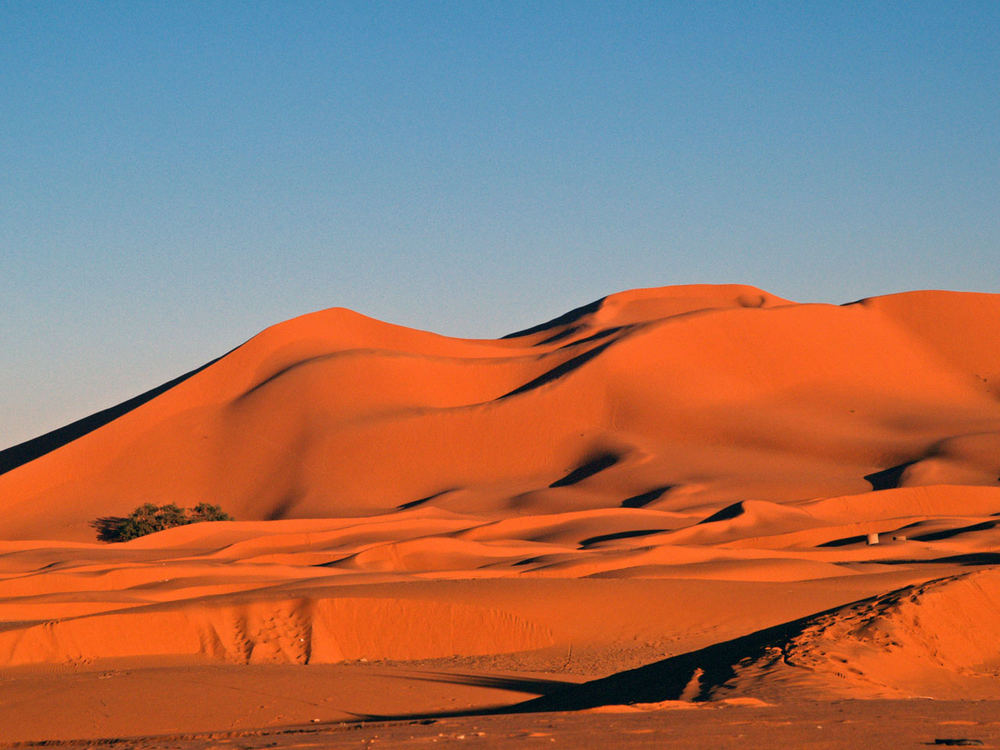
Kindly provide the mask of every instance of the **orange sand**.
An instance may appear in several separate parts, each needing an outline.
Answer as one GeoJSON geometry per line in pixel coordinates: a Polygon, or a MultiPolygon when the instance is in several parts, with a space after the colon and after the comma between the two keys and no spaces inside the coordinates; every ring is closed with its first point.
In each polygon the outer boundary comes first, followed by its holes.
{"type": "MultiPolygon", "coordinates": [[[[178,683],[210,669],[281,669],[431,659],[437,670],[471,662],[480,672],[541,673],[582,685],[550,690],[523,710],[572,710],[611,705],[754,698],[771,702],[852,698],[1000,699],[1000,437],[1000,295],[919,292],[875,298],[844,306],[796,304],[745,286],[685,286],[618,293],[521,334],[497,340],[459,340],[382,323],[338,308],[277,324],[185,380],[98,428],[0,476],[0,672],[31,695],[42,673],[65,685],[67,675],[107,669],[164,670],[178,683]],[[148,502],[190,505],[216,502],[240,520],[180,527],[123,544],[99,544],[90,523],[148,502]]],[[[8,740],[107,736],[146,725],[68,722],[65,732],[0,699],[0,726],[8,740]]],[[[236,699],[229,708],[155,725],[155,731],[211,730],[213,719],[245,711],[236,699]]],[[[369,694],[336,717],[378,713],[388,687],[380,682],[369,694]]],[[[532,695],[523,685],[498,698],[498,682],[478,704],[515,703],[532,695]]],[[[396,700],[391,711],[401,714],[450,708],[444,703],[396,700]]],[[[260,727],[285,720],[261,714],[260,727]]]]}

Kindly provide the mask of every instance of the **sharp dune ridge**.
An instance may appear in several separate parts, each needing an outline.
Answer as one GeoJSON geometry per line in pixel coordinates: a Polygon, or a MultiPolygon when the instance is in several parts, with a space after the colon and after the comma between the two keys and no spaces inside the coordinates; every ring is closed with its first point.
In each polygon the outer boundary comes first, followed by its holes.
{"type": "Polygon", "coordinates": [[[141,396],[0,454],[0,666],[181,659],[197,664],[314,664],[352,661],[504,657],[548,674],[572,669],[592,681],[520,706],[525,710],[726,698],[958,696],[1000,698],[1000,646],[996,631],[1000,547],[1000,295],[929,291],[875,297],[844,305],[798,304],[746,285],[691,285],[619,292],[498,340],[463,340],[400,327],[336,307],[277,324],[212,362],[141,396]],[[239,520],[182,526],[118,545],[98,543],[92,523],[147,503],[218,504],[239,520]]]}

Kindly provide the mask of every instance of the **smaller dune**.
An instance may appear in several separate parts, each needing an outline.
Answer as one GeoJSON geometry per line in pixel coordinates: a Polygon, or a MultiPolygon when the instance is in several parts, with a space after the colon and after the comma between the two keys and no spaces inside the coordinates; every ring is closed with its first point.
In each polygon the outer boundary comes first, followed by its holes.
{"type": "Polygon", "coordinates": [[[1000,687],[1000,570],[992,568],[915,585],[677,656],[633,670],[623,672],[523,704],[525,710],[577,710],[599,706],[676,700],[711,701],[739,697],[765,700],[863,698],[999,699],[1000,687]]]}
{"type": "Polygon", "coordinates": [[[749,537],[754,538],[777,533],[783,533],[800,528],[808,528],[817,525],[817,519],[805,510],[764,501],[741,501],[720,510],[697,524],[672,533],[664,537],[664,541],[673,544],[717,544],[749,537]]]}
{"type": "Polygon", "coordinates": [[[512,652],[550,646],[552,636],[545,628],[498,609],[473,605],[395,598],[344,597],[323,599],[300,598],[294,599],[207,600],[176,605],[160,605],[53,621],[0,632],[0,663],[9,666],[42,663],[78,663],[110,658],[186,657],[205,662],[301,664],[383,659],[405,660],[512,652]]]}

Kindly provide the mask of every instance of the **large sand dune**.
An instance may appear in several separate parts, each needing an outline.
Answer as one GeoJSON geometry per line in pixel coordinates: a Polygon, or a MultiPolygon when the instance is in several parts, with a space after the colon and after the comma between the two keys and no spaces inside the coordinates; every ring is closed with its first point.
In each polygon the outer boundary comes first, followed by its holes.
{"type": "Polygon", "coordinates": [[[338,308],[277,324],[204,368],[94,417],[0,454],[0,666],[30,669],[42,665],[164,664],[333,664],[360,660],[493,659],[492,665],[595,679],[527,706],[578,708],[617,703],[750,697],[1000,697],[997,565],[1000,549],[1000,295],[916,291],[841,306],[793,303],[745,286],[689,286],[621,292],[501,340],[459,340],[390,325],[338,308]],[[148,502],[190,505],[217,502],[239,520],[190,525],[120,544],[97,543],[92,523],[148,502]]]}

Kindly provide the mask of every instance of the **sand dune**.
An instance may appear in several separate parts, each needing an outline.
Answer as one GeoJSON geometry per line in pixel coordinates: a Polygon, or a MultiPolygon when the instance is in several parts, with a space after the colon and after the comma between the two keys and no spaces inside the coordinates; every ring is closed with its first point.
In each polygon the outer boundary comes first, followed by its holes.
{"type": "Polygon", "coordinates": [[[994,569],[953,576],[905,588],[810,617],[800,619],[572,688],[527,703],[524,710],[577,710],[615,704],[718,700],[733,696],[775,700],[837,698],[955,698],[996,699],[1000,694],[1000,653],[997,648],[1000,617],[1000,573],[994,569]]]}
{"type": "Polygon", "coordinates": [[[620,293],[543,330],[497,341],[462,341],[383,324],[343,310],[328,310],[275,326],[159,396],[85,436],[0,476],[8,538],[89,539],[94,516],[124,512],[145,501],[191,504],[210,497],[242,520],[379,514],[422,501],[460,512],[558,512],[611,507],[659,488],[670,488],[646,506],[669,510],[716,509],[744,499],[785,501],[900,486],[952,483],[995,486],[1000,472],[995,449],[1000,439],[1000,357],[989,321],[999,306],[994,296],[923,292],[844,306],[791,304],[748,287],[683,287],[620,293]],[[962,355],[924,310],[939,309],[978,353],[962,355]]]}
{"type": "Polygon", "coordinates": [[[394,326],[337,308],[280,323],[195,372],[65,430],[0,455],[0,665],[135,663],[248,664],[508,657],[539,671],[569,670],[598,679],[559,698],[567,706],[745,696],[997,697],[996,565],[1000,560],[1000,328],[1000,295],[921,291],[840,305],[795,304],[749,286],[672,286],[618,293],[501,340],[460,340],[394,326]],[[219,504],[239,520],[184,526],[122,544],[97,543],[92,523],[148,502],[190,506],[203,501],[219,504]]]}
{"type": "Polygon", "coordinates": [[[0,633],[0,660],[9,667],[32,663],[89,661],[100,658],[183,656],[233,663],[264,663],[320,664],[356,660],[374,653],[385,659],[410,659],[522,651],[551,645],[551,637],[545,630],[502,611],[467,605],[385,598],[284,599],[235,603],[229,598],[204,606],[149,605],[136,612],[113,612],[66,619],[0,633]],[[444,624],[429,633],[416,626],[428,620],[444,624]]]}

